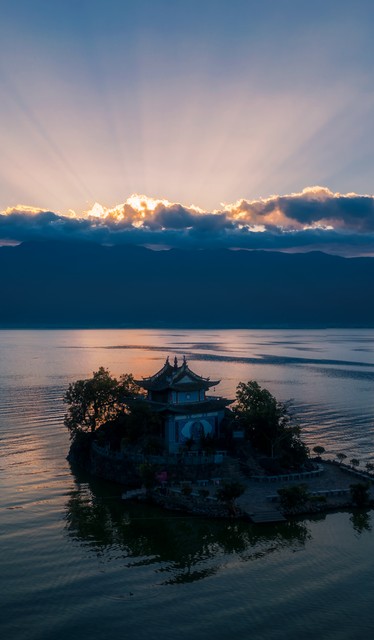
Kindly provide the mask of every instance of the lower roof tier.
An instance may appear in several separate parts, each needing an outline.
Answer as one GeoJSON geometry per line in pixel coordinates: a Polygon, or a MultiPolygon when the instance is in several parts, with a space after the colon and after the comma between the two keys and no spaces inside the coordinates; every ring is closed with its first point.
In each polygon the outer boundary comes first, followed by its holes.
{"type": "Polygon", "coordinates": [[[146,402],[150,409],[155,412],[159,412],[181,414],[195,414],[219,411],[223,410],[224,408],[233,403],[233,400],[225,398],[209,398],[199,402],[179,403],[168,403],[158,402],[146,399],[141,402],[146,402]]]}

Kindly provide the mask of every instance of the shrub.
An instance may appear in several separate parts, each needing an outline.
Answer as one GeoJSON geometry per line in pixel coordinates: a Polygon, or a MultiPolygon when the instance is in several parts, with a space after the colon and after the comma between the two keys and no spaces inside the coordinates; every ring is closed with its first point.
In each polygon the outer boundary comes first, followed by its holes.
{"type": "Polygon", "coordinates": [[[216,495],[219,500],[223,502],[233,502],[244,493],[245,489],[244,485],[238,482],[232,482],[223,484],[217,491],[216,495]]]}
{"type": "Polygon", "coordinates": [[[309,498],[309,495],[306,484],[301,484],[299,485],[290,486],[279,489],[278,492],[280,499],[281,505],[285,511],[292,511],[297,510],[301,508],[305,505],[309,498]]]}

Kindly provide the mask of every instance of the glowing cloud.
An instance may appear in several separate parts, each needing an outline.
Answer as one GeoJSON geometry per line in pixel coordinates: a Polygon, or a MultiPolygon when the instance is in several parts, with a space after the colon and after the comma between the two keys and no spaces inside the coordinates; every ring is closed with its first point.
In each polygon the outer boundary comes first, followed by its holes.
{"type": "Polygon", "coordinates": [[[9,207],[0,214],[0,239],[3,244],[34,239],[86,240],[110,244],[139,244],[168,247],[219,247],[255,249],[305,250],[315,248],[342,254],[374,253],[374,196],[351,193],[346,194],[334,193],[325,187],[315,186],[287,195],[274,195],[256,200],[241,199],[231,204],[223,204],[221,209],[208,212],[193,205],[187,206],[164,199],[156,199],[134,193],[122,203],[112,207],[107,207],[97,202],[80,215],[70,209],[65,215],[30,206],[20,205],[9,207]]]}

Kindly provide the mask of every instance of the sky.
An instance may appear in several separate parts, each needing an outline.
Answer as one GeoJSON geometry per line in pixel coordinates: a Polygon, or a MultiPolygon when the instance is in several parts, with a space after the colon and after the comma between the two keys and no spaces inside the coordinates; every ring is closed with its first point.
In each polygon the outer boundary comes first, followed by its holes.
{"type": "Polygon", "coordinates": [[[372,34],[374,3],[370,0],[260,0],[0,0],[0,119],[1,141],[0,170],[0,244],[13,243],[31,239],[68,238],[93,240],[110,244],[134,242],[154,247],[215,247],[275,249],[294,251],[317,249],[349,256],[374,254],[374,117],[374,41],[372,34]]]}

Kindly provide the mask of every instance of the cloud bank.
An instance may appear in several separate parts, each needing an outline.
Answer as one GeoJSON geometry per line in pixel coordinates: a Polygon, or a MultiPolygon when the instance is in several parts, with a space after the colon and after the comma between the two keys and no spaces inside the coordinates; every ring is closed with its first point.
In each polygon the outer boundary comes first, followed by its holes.
{"type": "Polygon", "coordinates": [[[0,243],[21,242],[31,240],[69,240],[91,241],[106,244],[128,244],[147,245],[157,248],[216,248],[281,250],[286,251],[302,251],[316,249],[343,255],[374,255],[374,196],[366,195],[333,193],[327,187],[307,187],[301,192],[283,196],[277,195],[252,201],[243,199],[231,204],[223,204],[221,209],[210,212],[193,205],[185,206],[181,204],[134,194],[121,204],[111,208],[95,203],[92,208],[80,214],[70,211],[64,214],[22,205],[11,207],[0,213],[0,243]]]}

